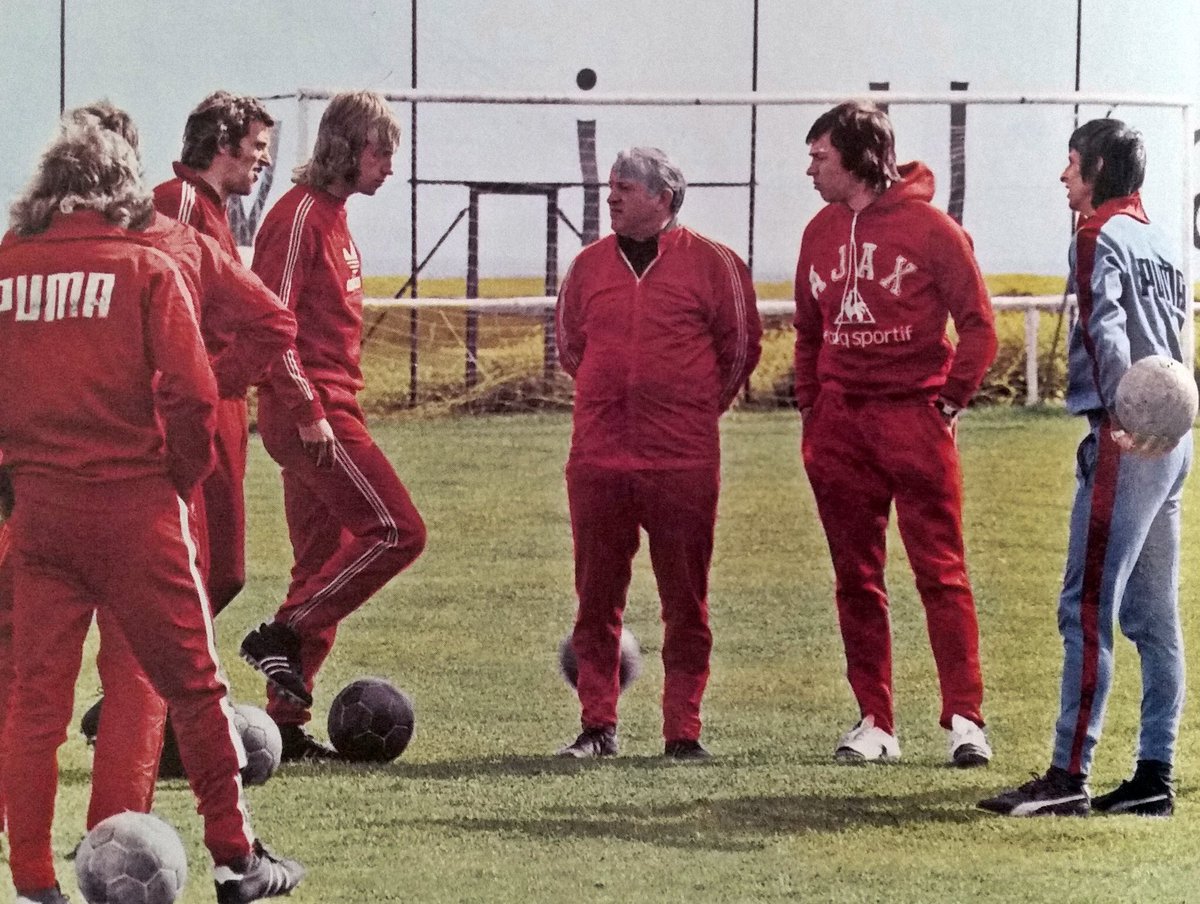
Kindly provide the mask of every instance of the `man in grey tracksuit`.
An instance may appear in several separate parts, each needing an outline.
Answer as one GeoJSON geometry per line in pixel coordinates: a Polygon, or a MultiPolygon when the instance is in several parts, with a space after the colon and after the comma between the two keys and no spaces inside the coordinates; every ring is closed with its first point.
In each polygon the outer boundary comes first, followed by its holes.
{"type": "Polygon", "coordinates": [[[1114,406],[1118,382],[1133,362],[1154,354],[1183,361],[1180,333],[1189,306],[1179,247],[1149,222],[1138,194],[1146,164],[1141,134],[1114,119],[1085,123],[1071,136],[1068,167],[1062,175],[1071,208],[1082,215],[1070,252],[1071,288],[1077,293],[1079,313],[1069,348],[1067,406],[1072,413],[1086,415],[1091,427],[1077,454],[1077,484],[1058,619],[1065,655],[1052,765],[1045,775],[980,803],[982,808],[1007,815],[1083,814],[1089,811],[1165,816],[1173,812],[1174,791],[1171,771],[1184,694],[1184,656],[1178,608],[1181,494],[1192,459],[1192,434],[1178,440],[1129,432],[1115,419],[1114,406]],[[1135,774],[1113,791],[1091,800],[1086,781],[1100,733],[1112,680],[1114,616],[1126,636],[1136,645],[1142,670],[1141,724],[1135,774]]]}

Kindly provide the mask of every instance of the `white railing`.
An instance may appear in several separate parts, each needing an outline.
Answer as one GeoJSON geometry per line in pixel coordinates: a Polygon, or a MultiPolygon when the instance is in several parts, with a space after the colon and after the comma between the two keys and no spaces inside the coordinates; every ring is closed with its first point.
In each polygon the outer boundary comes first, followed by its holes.
{"type": "MultiPolygon", "coordinates": [[[[554,309],[556,299],[552,296],[530,296],[526,297],[504,298],[422,297],[417,299],[368,297],[363,303],[371,306],[412,308],[457,308],[482,314],[516,314],[547,320],[554,309]]],[[[1066,301],[1068,313],[1074,310],[1075,295],[1058,295],[1034,296],[998,296],[991,298],[995,311],[1024,311],[1024,324],[1026,359],[1025,371],[1027,388],[1025,401],[1027,405],[1036,405],[1040,402],[1038,341],[1041,312],[1062,312],[1066,301]]],[[[794,312],[794,301],[782,299],[778,300],[760,300],[758,304],[759,314],[765,318],[790,318],[794,312]]],[[[473,357],[474,350],[466,349],[467,356],[473,357]]]]}

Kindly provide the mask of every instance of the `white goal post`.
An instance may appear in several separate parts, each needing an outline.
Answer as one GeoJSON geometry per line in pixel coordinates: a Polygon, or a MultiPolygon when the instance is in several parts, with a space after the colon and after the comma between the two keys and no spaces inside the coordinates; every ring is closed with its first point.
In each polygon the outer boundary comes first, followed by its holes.
{"type": "MultiPolygon", "coordinates": [[[[934,105],[1051,106],[1075,108],[1082,106],[1160,108],[1178,111],[1179,146],[1182,150],[1178,233],[1183,253],[1182,263],[1191,316],[1185,318],[1183,343],[1189,366],[1195,366],[1195,303],[1193,287],[1193,238],[1197,225],[1193,207],[1195,192],[1194,154],[1196,118],[1194,101],[1183,96],[1106,93],[994,93],[963,91],[936,92],[860,91],[805,93],[772,93],[756,92],[704,94],[598,93],[462,92],[412,89],[383,93],[387,101],[411,105],[414,127],[418,110],[422,104],[555,105],[578,107],[730,107],[833,106],[851,97],[869,99],[883,105],[934,105]]],[[[993,298],[996,309],[1023,309],[1026,317],[1027,369],[1028,384],[1027,401],[1038,401],[1036,338],[1038,311],[1061,311],[1064,299],[1061,295],[1031,298],[993,298]]],[[[537,314],[544,316],[553,299],[536,297],[524,299],[371,299],[371,303],[425,307],[461,306],[469,310],[537,314]]],[[[299,105],[297,149],[299,159],[306,159],[310,149],[310,104],[330,99],[338,90],[302,88],[295,95],[299,105]]],[[[415,128],[408,130],[412,149],[413,265],[416,270],[417,145],[415,128]]],[[[765,313],[775,302],[764,302],[759,305],[765,313]]]]}

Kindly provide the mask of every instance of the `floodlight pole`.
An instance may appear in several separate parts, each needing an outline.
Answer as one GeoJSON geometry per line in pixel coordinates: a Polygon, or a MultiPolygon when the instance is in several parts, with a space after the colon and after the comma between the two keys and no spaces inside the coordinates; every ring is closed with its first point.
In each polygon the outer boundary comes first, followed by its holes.
{"type": "Polygon", "coordinates": [[[60,81],[59,104],[60,116],[65,110],[65,50],[66,44],[65,37],[66,33],[65,16],[66,0],[60,0],[60,18],[59,39],[60,49],[60,81]]]}
{"type": "MultiPolygon", "coordinates": [[[[418,195],[417,144],[417,101],[411,102],[410,119],[410,298],[416,299],[418,295],[419,264],[418,259],[418,195]]],[[[409,407],[415,407],[417,403],[420,317],[418,310],[414,305],[409,314],[410,376],[409,407]]],[[[411,0],[411,87],[415,91],[418,84],[417,0],[411,0]]]]}
{"type": "MultiPolygon", "coordinates": [[[[751,105],[750,132],[750,151],[748,193],[748,236],[747,265],[752,275],[754,264],[754,244],[756,196],[757,109],[757,105],[751,105]]],[[[753,0],[752,55],[751,91],[756,93],[758,89],[759,10],[759,0],[753,0]]]]}

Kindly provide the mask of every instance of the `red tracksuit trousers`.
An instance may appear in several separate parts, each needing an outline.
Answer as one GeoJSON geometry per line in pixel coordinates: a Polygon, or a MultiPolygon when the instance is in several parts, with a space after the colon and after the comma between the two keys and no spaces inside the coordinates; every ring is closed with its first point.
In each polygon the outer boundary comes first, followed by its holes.
{"type": "MultiPolygon", "coordinates": [[[[326,405],[326,414],[336,438],[334,466],[319,468],[302,446],[292,418],[267,389],[259,395],[259,430],[267,451],[282,468],[285,514],[295,557],[288,594],[273,619],[294,629],[301,638],[301,663],[307,687],[311,691],[316,677],[333,644],[339,623],[421,555],[426,541],[426,528],[407,491],[388,460],[369,435],[361,409],[353,402],[326,405]]],[[[279,725],[302,724],[310,720],[311,711],[284,698],[269,687],[267,711],[279,725]]]]}
{"type": "MultiPolygon", "coordinates": [[[[106,817],[128,810],[148,813],[152,805],[168,705],[155,691],[152,683],[137,664],[132,648],[122,635],[118,621],[105,609],[96,613],[100,636],[97,665],[105,697],[104,708],[93,759],[92,791],[87,818],[89,830],[106,817]]],[[[245,508],[243,491],[247,451],[247,415],[245,399],[222,400],[218,405],[214,468],[193,496],[191,524],[198,549],[198,564],[206,586],[213,616],[224,610],[245,584],[245,508]]]]}
{"type": "Polygon", "coordinates": [[[148,478],[112,484],[83,485],[30,480],[17,481],[18,505],[10,523],[13,535],[13,645],[16,673],[4,745],[8,753],[3,778],[7,801],[11,868],[17,889],[39,889],[55,884],[50,842],[57,782],[57,749],[66,738],[85,637],[98,607],[118,623],[139,664],[175,714],[180,751],[205,824],[205,841],[217,865],[229,863],[249,854],[253,838],[241,793],[239,765],[244,758],[216,654],[211,620],[189,530],[187,509],[165,478],[148,478]]]}
{"type": "Polygon", "coordinates": [[[245,538],[246,524],[244,486],[247,457],[248,433],[247,402],[243,399],[222,399],[217,405],[217,420],[214,444],[215,459],[213,471],[205,478],[202,487],[203,509],[202,533],[206,547],[206,579],[210,602],[214,616],[220,613],[237,595],[245,584],[245,538]]]}
{"type": "Polygon", "coordinates": [[[12,639],[12,599],[13,583],[9,555],[11,544],[11,533],[8,522],[0,523],[0,830],[4,829],[6,822],[5,789],[6,759],[6,745],[5,736],[7,720],[15,674],[12,639]]]}
{"type": "Polygon", "coordinates": [[[863,716],[874,715],[876,727],[894,734],[894,711],[890,625],[884,573],[887,523],[894,500],[899,529],[926,614],[928,632],[938,674],[942,700],[940,724],[947,729],[955,713],[982,725],[982,688],[976,610],[966,569],[961,517],[962,476],[954,435],[932,403],[921,398],[903,401],[852,399],[833,391],[822,391],[803,426],[802,454],[830,550],[836,578],[836,599],[847,664],[847,675],[863,716]]]}
{"type": "Polygon", "coordinates": [[[641,528],[647,533],[651,563],[659,591],[664,632],[662,658],[664,670],[663,733],[665,740],[697,740],[701,732],[701,701],[708,681],[712,638],[708,622],[707,592],[719,493],[719,472],[716,467],[694,470],[614,470],[569,463],[566,474],[573,537],[578,607],[572,642],[578,665],[577,687],[584,729],[616,726],[618,719],[620,633],[641,528]]]}

